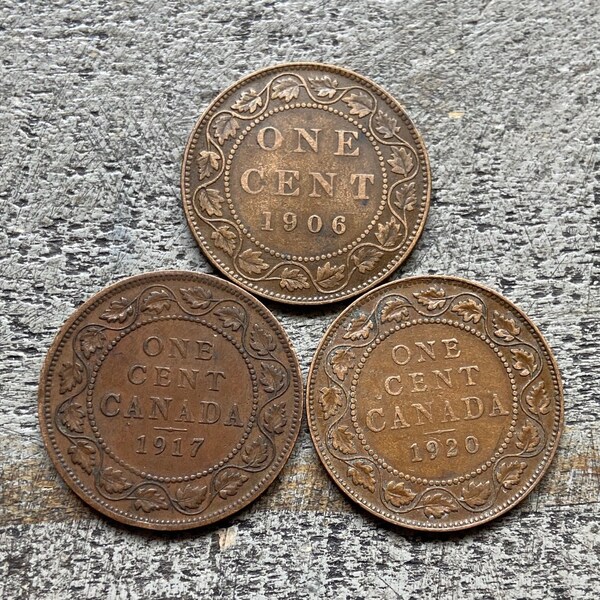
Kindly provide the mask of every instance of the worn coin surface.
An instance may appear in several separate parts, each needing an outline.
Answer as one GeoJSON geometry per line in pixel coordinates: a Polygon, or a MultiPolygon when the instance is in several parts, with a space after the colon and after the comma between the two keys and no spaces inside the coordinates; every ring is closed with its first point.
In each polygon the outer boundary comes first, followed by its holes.
{"type": "Polygon", "coordinates": [[[312,63],[283,64],[253,73],[226,90],[212,103],[195,126],[186,147],[182,171],[182,191],[185,213],[192,231],[205,254],[223,273],[253,293],[283,302],[301,304],[320,304],[347,298],[369,289],[402,263],[413,248],[423,228],[429,206],[431,182],[428,160],[422,139],[398,102],[375,84],[346,69],[312,63]]]}
{"type": "Polygon", "coordinates": [[[521,310],[498,294],[475,283],[451,277],[416,277],[388,283],[357,300],[331,325],[317,351],[308,379],[307,400],[308,420],[313,441],[328,472],[345,493],[369,511],[393,523],[422,530],[458,530],[484,523],[507,511],[525,497],[542,477],[556,450],[563,420],[562,388],[557,365],[540,332],[521,310]]]}
{"type": "Polygon", "coordinates": [[[85,501],[105,515],[127,524],[158,530],[183,529],[211,523],[242,509],[264,491],[281,470],[298,435],[302,409],[302,382],[298,364],[287,336],[272,314],[244,290],[210,275],[167,271],[140,275],[116,283],[91,298],[72,315],[59,332],[47,356],[40,379],[39,414],[44,441],[56,467],[69,486],[85,501]]]}

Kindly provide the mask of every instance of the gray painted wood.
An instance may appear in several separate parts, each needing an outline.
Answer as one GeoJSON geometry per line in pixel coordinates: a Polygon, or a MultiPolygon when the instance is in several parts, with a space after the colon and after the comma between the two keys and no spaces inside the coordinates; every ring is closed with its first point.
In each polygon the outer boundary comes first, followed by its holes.
{"type": "MultiPolygon", "coordinates": [[[[600,314],[598,173],[599,80],[598,9],[596,1],[487,1],[367,2],[363,0],[195,2],[31,2],[0,3],[0,212],[4,224],[0,233],[0,494],[0,595],[4,598],[542,598],[590,598],[599,596],[598,321],[600,314]],[[42,447],[36,412],[37,380],[43,357],[62,321],[85,299],[116,279],[143,271],[172,268],[211,271],[192,238],[183,216],[178,184],[183,145],[196,118],[218,92],[255,68],[290,60],[315,60],[347,66],[375,80],[400,99],[423,135],[430,152],[434,185],[432,209],[423,237],[397,277],[427,273],[457,274],[494,287],[528,312],[554,349],[565,383],[566,427],[555,462],[539,487],[524,503],[491,524],[462,534],[430,536],[384,525],[347,502],[320,467],[305,425],[290,461],[271,489],[252,506],[220,526],[172,535],[135,531],[105,520],[78,500],[59,479],[42,447]]],[[[269,304],[294,341],[305,375],[322,332],[341,307],[302,310],[269,304]]]]}

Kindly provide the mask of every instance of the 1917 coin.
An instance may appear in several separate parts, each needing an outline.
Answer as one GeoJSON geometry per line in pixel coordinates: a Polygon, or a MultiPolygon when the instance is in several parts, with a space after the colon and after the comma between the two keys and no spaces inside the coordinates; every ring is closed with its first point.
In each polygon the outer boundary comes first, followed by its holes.
{"type": "Polygon", "coordinates": [[[91,298],[72,315],[59,332],[47,356],[40,379],[39,412],[42,434],[51,458],[65,481],[83,500],[106,515],[127,524],[158,530],[180,530],[211,523],[242,509],[266,489],[281,470],[299,433],[302,408],[302,382],[298,364],[285,332],[269,311],[246,292],[211,275],[167,271],[140,275],[116,283],[91,298]]]}
{"type": "Polygon", "coordinates": [[[375,515],[393,523],[421,530],[458,530],[484,523],[511,509],[533,489],[548,467],[557,447],[563,419],[562,387],[557,366],[549,348],[538,329],[521,310],[500,295],[477,284],[453,277],[415,277],[389,283],[363,296],[342,313],[329,328],[318,349],[308,378],[307,409],[311,434],[323,464],[339,487],[352,499],[375,515]]]}
{"type": "Polygon", "coordinates": [[[431,180],[425,145],[400,104],[377,85],[348,70],[309,62],[271,67],[249,75],[219,95],[195,125],[185,151],[182,170],[182,191],[185,213],[194,236],[210,261],[231,279],[253,293],[279,301],[297,304],[321,304],[354,296],[374,286],[405,260],[421,234],[429,207],[431,180]]]}

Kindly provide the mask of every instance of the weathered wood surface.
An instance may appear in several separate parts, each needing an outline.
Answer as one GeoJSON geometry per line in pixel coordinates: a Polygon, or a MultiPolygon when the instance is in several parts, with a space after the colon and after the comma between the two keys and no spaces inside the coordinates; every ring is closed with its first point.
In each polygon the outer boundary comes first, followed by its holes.
{"type": "MultiPolygon", "coordinates": [[[[4,598],[591,598],[600,596],[599,513],[598,320],[600,316],[599,199],[594,197],[599,145],[598,3],[557,0],[370,2],[355,0],[274,2],[263,0],[121,3],[98,0],[94,2],[1,2],[0,9],[0,212],[4,223],[0,235],[0,457],[1,463],[0,595],[4,598]],[[446,273],[468,277],[497,289],[530,313],[554,349],[565,383],[566,427],[554,464],[534,494],[509,514],[485,526],[459,535],[430,536],[384,525],[345,500],[320,467],[305,425],[291,460],[265,496],[221,526],[174,535],[160,535],[120,527],[87,508],[60,480],[42,446],[36,412],[37,380],[43,357],[61,323],[80,302],[116,279],[142,271],[171,268],[211,271],[193,240],[184,219],[178,183],[183,144],[196,118],[221,89],[258,67],[289,60],[315,60],[344,65],[372,78],[402,100],[429,147],[434,183],[432,210],[422,240],[396,277],[424,273],[446,273]]],[[[303,310],[270,305],[293,339],[305,374],[322,332],[340,309],[303,310]]]]}

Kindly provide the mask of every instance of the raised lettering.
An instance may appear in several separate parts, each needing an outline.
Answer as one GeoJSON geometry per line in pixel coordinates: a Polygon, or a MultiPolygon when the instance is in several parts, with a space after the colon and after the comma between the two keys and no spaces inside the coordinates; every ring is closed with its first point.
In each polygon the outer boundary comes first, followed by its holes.
{"type": "Polygon", "coordinates": [[[300,192],[299,186],[293,189],[294,180],[299,180],[299,172],[297,171],[277,169],[276,172],[278,176],[278,186],[276,195],[285,196],[298,196],[300,192]]]}
{"type": "Polygon", "coordinates": [[[297,148],[293,151],[296,153],[304,153],[307,151],[302,148],[302,140],[306,141],[314,153],[318,153],[318,135],[321,129],[310,129],[314,133],[314,137],[310,135],[306,129],[302,128],[293,128],[298,134],[298,141],[297,148]]]}
{"type": "Polygon", "coordinates": [[[425,423],[421,420],[421,416],[424,416],[429,422],[433,422],[432,407],[432,402],[425,402],[427,409],[420,403],[414,403],[411,405],[415,410],[416,415],[417,419],[416,425],[424,425],[425,423]]]}
{"type": "Polygon", "coordinates": [[[435,360],[435,356],[433,348],[435,341],[427,341],[428,348],[423,342],[415,342],[415,344],[420,350],[420,355],[416,362],[425,362],[426,359],[424,358],[423,351],[430,359],[435,360]]]}
{"type": "Polygon", "coordinates": [[[132,365],[128,371],[128,376],[127,374],[128,379],[131,383],[135,385],[139,385],[143,384],[146,380],[146,374],[147,370],[146,366],[142,365],[132,365]],[[139,371],[142,373],[135,375],[139,371]]]}
{"type": "Polygon", "coordinates": [[[374,185],[374,174],[352,174],[350,178],[350,184],[352,185],[356,181],[358,181],[357,190],[353,195],[353,200],[368,200],[369,196],[367,193],[366,187],[367,181],[374,185]]]}
{"type": "Polygon", "coordinates": [[[224,422],[224,425],[227,426],[244,427],[240,417],[238,404],[234,403],[230,411],[227,421],[224,422]]]}
{"type": "Polygon", "coordinates": [[[265,185],[264,180],[264,169],[262,166],[258,168],[251,168],[246,170],[242,175],[240,181],[241,186],[243,190],[249,194],[253,195],[261,193],[264,189],[265,185]],[[254,172],[259,176],[258,180],[259,186],[257,187],[251,186],[250,177],[254,172]]]}
{"type": "Polygon", "coordinates": [[[390,429],[408,428],[410,426],[403,415],[399,406],[395,406],[394,419],[393,425],[390,429]]]}
{"type": "Polygon", "coordinates": [[[410,361],[411,355],[409,348],[405,346],[400,344],[395,346],[392,350],[392,358],[395,363],[401,366],[406,365],[410,361]]]}
{"type": "Polygon", "coordinates": [[[384,387],[387,393],[393,396],[397,396],[400,395],[403,389],[403,386],[399,385],[401,380],[400,376],[396,375],[397,376],[391,376],[386,378],[384,382],[384,387]],[[397,386],[395,391],[393,391],[391,386],[392,382],[396,382],[397,386]]]}
{"type": "Polygon", "coordinates": [[[497,394],[494,393],[492,397],[492,407],[489,416],[492,417],[504,415],[508,415],[509,411],[501,404],[498,398],[497,394]]]}
{"type": "Polygon", "coordinates": [[[152,357],[157,356],[162,352],[163,348],[163,344],[160,338],[156,336],[149,336],[144,342],[142,347],[145,354],[152,357]]]}
{"type": "Polygon", "coordinates": [[[374,421],[375,419],[375,415],[377,415],[383,419],[383,408],[375,408],[371,409],[367,412],[366,419],[366,424],[369,429],[374,432],[379,432],[385,429],[385,419],[378,428],[374,421]]]}
{"type": "MultiPolygon", "coordinates": [[[[257,135],[257,142],[262,149],[266,151],[273,151],[278,149],[282,145],[283,141],[283,136],[277,128],[270,126],[260,129],[257,135]],[[272,144],[267,144],[267,133],[272,131],[273,133],[272,140],[272,144]]],[[[268,136],[271,138],[271,135],[268,136]]]]}
{"type": "Polygon", "coordinates": [[[449,339],[441,340],[444,345],[446,349],[446,353],[445,358],[447,359],[456,358],[460,356],[461,352],[458,348],[458,340],[454,338],[449,339]]]}
{"type": "Polygon", "coordinates": [[[471,365],[473,366],[465,366],[461,367],[458,369],[459,373],[464,372],[466,372],[467,380],[466,385],[468,386],[472,386],[476,385],[475,381],[472,378],[471,373],[472,371],[479,372],[479,367],[475,365],[471,365]]]}
{"type": "Polygon", "coordinates": [[[100,402],[100,410],[104,415],[108,417],[112,417],[118,415],[120,411],[119,406],[114,406],[112,411],[109,406],[109,402],[113,402],[117,405],[121,403],[121,398],[120,394],[110,393],[102,398],[100,402]]]}
{"type": "Polygon", "coordinates": [[[317,172],[308,172],[313,178],[313,191],[309,195],[309,197],[314,198],[320,198],[321,194],[317,192],[317,182],[325,193],[330,197],[334,196],[333,195],[334,178],[336,177],[336,173],[325,173],[329,178],[328,182],[321,173],[317,172]]]}
{"type": "Polygon", "coordinates": [[[149,397],[152,402],[152,406],[150,414],[148,418],[154,420],[158,419],[158,412],[164,420],[168,420],[168,415],[169,407],[172,401],[172,398],[149,397]]]}
{"type": "Polygon", "coordinates": [[[210,381],[209,390],[214,391],[219,391],[219,376],[223,379],[226,378],[224,373],[220,371],[209,371],[206,373],[206,377],[210,377],[210,381]]]}
{"type": "Polygon", "coordinates": [[[465,404],[466,413],[465,420],[474,420],[479,418],[482,416],[484,409],[482,400],[479,398],[474,396],[472,397],[462,398],[462,400],[465,404]],[[475,412],[473,412],[472,408],[476,408],[475,412]]]}
{"type": "Polygon", "coordinates": [[[419,372],[409,373],[409,376],[412,380],[412,387],[411,392],[423,392],[427,391],[428,387],[424,381],[424,374],[419,372]]]}
{"type": "Polygon", "coordinates": [[[358,132],[354,131],[336,130],[338,137],[338,145],[337,150],[333,153],[337,156],[359,156],[359,147],[355,148],[354,151],[345,151],[352,149],[352,143],[354,139],[358,139],[358,132]]]}

